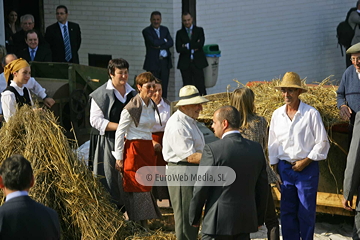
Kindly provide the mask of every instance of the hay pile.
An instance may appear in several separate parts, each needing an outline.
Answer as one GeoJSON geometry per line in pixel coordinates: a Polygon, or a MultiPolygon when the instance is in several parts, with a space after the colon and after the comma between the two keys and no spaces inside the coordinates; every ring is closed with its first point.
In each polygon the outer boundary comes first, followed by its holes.
{"type": "MultiPolygon", "coordinates": [[[[0,164],[6,158],[16,153],[22,154],[31,162],[36,180],[35,186],[31,189],[30,194],[35,200],[58,211],[61,224],[62,239],[99,239],[103,240],[112,239],[153,239],[164,239],[164,234],[156,233],[154,237],[148,237],[153,234],[141,232],[140,228],[132,223],[124,221],[123,215],[109,202],[110,196],[104,189],[101,184],[78,158],[67,138],[63,135],[63,129],[58,125],[54,116],[50,111],[34,111],[28,107],[22,107],[13,118],[0,129],[0,164]]],[[[4,196],[1,191],[0,197],[4,196]]]]}
{"type": "MultiPolygon", "coordinates": [[[[316,108],[321,114],[325,127],[329,129],[333,125],[344,122],[339,116],[339,111],[336,106],[336,93],[337,87],[332,85],[330,76],[317,85],[310,85],[306,88],[309,90],[305,93],[301,94],[299,98],[304,102],[316,108]]],[[[246,86],[236,81],[238,85],[237,87],[249,87],[255,94],[255,99],[256,111],[258,115],[265,117],[268,122],[270,122],[273,111],[284,104],[284,101],[279,90],[277,90],[273,87],[280,85],[280,79],[273,79],[272,81],[266,82],[249,82],[246,86]]],[[[218,107],[230,104],[230,99],[232,91],[235,89],[228,86],[226,93],[215,94],[206,96],[211,102],[204,104],[202,113],[200,117],[204,122],[208,122],[212,117],[214,112],[218,107]]],[[[303,79],[303,84],[305,84],[305,79],[303,79]]]]}

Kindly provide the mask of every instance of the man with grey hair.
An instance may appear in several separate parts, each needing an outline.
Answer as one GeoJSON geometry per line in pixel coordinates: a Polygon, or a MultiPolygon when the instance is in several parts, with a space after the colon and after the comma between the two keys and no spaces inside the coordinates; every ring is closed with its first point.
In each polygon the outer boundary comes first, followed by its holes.
{"type": "MultiPolygon", "coordinates": [[[[33,30],[35,25],[35,21],[33,15],[29,14],[28,14],[21,16],[20,20],[22,29],[20,31],[16,33],[12,36],[14,47],[13,53],[17,54],[18,52],[27,47],[26,40],[25,42],[26,36],[26,32],[30,30],[33,30]]],[[[43,36],[39,32],[38,37],[39,41],[39,45],[47,45],[47,44],[43,36]]]]}

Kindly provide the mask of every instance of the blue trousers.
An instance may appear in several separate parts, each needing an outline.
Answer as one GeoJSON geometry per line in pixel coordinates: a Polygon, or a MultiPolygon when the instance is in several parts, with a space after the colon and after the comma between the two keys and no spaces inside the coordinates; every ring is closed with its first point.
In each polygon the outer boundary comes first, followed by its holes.
{"type": "Polygon", "coordinates": [[[281,198],[280,209],[281,213],[280,216],[282,227],[282,235],[284,240],[300,240],[300,236],[302,240],[312,240],[314,235],[315,222],[316,216],[316,200],[319,178],[319,166],[317,161],[311,162],[303,171],[299,172],[292,170],[292,165],[285,161],[280,160],[278,166],[278,171],[283,183],[281,187],[281,198]]]}

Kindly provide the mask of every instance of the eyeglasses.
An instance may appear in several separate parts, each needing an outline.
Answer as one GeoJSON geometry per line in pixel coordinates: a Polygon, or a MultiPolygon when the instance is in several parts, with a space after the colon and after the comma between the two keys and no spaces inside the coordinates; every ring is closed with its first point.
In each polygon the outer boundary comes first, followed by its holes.
{"type": "Polygon", "coordinates": [[[286,92],[290,94],[291,94],[297,90],[296,88],[281,88],[281,92],[283,93],[287,93],[286,92]]]}
{"type": "Polygon", "coordinates": [[[150,89],[151,88],[155,89],[156,87],[156,85],[154,84],[146,84],[144,85],[143,85],[146,89],[150,89]]]}
{"type": "Polygon", "coordinates": [[[360,61],[360,57],[351,57],[350,60],[354,62],[359,62],[360,61]]]}

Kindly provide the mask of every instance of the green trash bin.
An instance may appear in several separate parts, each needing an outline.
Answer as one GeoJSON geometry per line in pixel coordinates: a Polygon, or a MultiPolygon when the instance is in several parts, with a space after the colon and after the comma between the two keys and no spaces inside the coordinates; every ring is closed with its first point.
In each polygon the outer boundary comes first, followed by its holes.
{"type": "Polygon", "coordinates": [[[215,44],[204,45],[203,50],[204,52],[209,65],[205,68],[204,69],[205,87],[208,88],[215,86],[217,81],[218,76],[219,60],[219,59],[221,55],[221,51],[219,49],[219,45],[215,44]]]}

